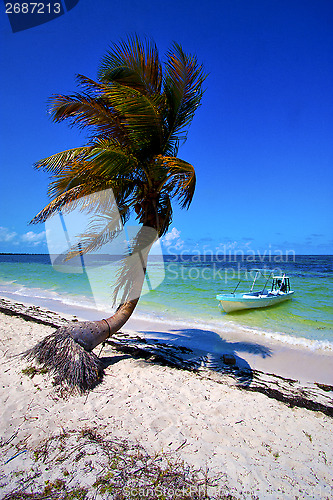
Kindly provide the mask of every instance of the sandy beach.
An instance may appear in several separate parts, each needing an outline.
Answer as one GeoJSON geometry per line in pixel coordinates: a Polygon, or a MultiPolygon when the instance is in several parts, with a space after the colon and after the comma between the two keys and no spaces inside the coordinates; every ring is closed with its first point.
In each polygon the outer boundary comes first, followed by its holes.
{"type": "MultiPolygon", "coordinates": [[[[168,325],[152,325],[133,318],[110,344],[95,349],[106,365],[104,381],[87,395],[69,394],[60,386],[54,386],[49,375],[41,372],[36,365],[17,355],[28,349],[68,319],[39,307],[25,306],[2,299],[0,316],[2,368],[1,373],[1,456],[0,497],[4,498],[12,492],[45,494],[33,498],[68,498],[62,495],[66,488],[81,488],[82,498],[155,498],[156,492],[131,488],[146,464],[153,470],[157,462],[166,468],[171,462],[174,471],[180,463],[185,471],[198,471],[195,485],[187,487],[187,498],[198,498],[206,493],[209,498],[270,499],[331,499],[333,491],[332,470],[333,453],[332,402],[332,354],[282,347],[267,341],[260,347],[249,339],[249,347],[245,350],[244,339],[216,339],[211,331],[204,350],[194,331],[189,342],[189,331],[168,331],[168,325]],[[127,475],[132,478],[123,491],[107,489],[115,477],[107,473],[110,467],[110,443],[119,450],[125,446],[132,461],[126,465],[127,475]],[[223,362],[223,354],[232,354],[236,360],[236,368],[223,362]],[[57,486],[59,497],[50,494],[57,486]]],[[[163,493],[165,498],[181,498],[175,478],[163,493]]]]}

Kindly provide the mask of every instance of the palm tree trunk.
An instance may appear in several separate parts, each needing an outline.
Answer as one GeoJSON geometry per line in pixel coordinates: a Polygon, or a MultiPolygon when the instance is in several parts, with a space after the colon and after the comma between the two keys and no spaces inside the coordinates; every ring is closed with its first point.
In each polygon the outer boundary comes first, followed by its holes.
{"type": "Polygon", "coordinates": [[[154,228],[146,226],[142,226],[136,235],[131,254],[125,258],[121,270],[116,287],[115,296],[122,290],[124,290],[121,299],[121,304],[112,316],[106,319],[92,322],[83,322],[73,323],[68,326],[68,332],[71,337],[87,351],[92,351],[93,349],[119,330],[128,320],[132,314],[139,300],[142,290],[146,274],[147,261],[150,250],[157,238],[157,233],[154,228]]]}
{"type": "Polygon", "coordinates": [[[102,381],[104,371],[103,362],[91,351],[96,347],[121,328],[131,316],[139,300],[146,273],[146,268],[149,252],[156,239],[157,233],[151,228],[142,227],[138,233],[133,246],[131,255],[124,259],[123,273],[119,276],[116,292],[123,290],[121,304],[113,315],[109,318],[97,321],[73,322],[60,328],[46,337],[31,349],[24,354],[29,358],[34,359],[50,371],[56,374],[55,383],[67,382],[68,386],[84,392],[92,389],[102,381]]]}
{"type": "Polygon", "coordinates": [[[102,343],[108,338],[119,330],[128,320],[132,314],[139,300],[139,296],[138,298],[127,301],[119,306],[116,312],[109,318],[97,321],[72,323],[67,327],[69,335],[87,351],[92,351],[97,346],[102,343]]]}

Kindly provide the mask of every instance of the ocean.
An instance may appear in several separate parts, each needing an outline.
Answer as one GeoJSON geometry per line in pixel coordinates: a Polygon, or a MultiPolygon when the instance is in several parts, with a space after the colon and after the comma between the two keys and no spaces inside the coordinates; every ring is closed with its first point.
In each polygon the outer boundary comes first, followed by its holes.
{"type": "MultiPolygon", "coordinates": [[[[162,260],[152,255],[148,267],[148,284],[134,313],[136,317],[148,320],[192,327],[210,329],[219,332],[241,329],[244,334],[248,333],[271,338],[283,343],[297,345],[312,349],[333,350],[333,315],[332,311],[333,281],[333,256],[319,255],[258,256],[248,255],[165,255],[162,260]],[[232,292],[242,276],[238,291],[247,291],[256,268],[284,272],[290,277],[291,288],[296,292],[291,300],[270,308],[236,312],[228,315],[222,311],[216,298],[216,294],[232,292]]],[[[96,319],[112,313],[110,278],[113,272],[112,264],[105,262],[77,272],[61,272],[52,266],[49,255],[11,254],[0,254],[0,295],[14,300],[46,306],[54,311],[62,311],[65,305],[67,311],[77,314],[77,308],[96,309],[96,319]]],[[[259,290],[266,280],[260,279],[259,290]]]]}

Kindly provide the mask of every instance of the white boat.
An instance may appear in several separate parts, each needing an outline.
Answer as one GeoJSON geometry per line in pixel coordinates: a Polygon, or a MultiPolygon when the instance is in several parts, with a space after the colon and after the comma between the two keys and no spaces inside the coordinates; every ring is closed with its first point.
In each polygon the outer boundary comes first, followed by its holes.
{"type": "Polygon", "coordinates": [[[255,268],[256,274],[249,292],[235,293],[241,281],[240,280],[232,293],[222,294],[217,295],[216,298],[219,301],[221,306],[226,313],[247,309],[262,308],[272,306],[290,299],[294,293],[290,287],[290,278],[284,274],[281,276],[274,276],[274,272],[270,271],[269,277],[261,290],[254,291],[255,284],[258,278],[265,273],[261,270],[255,268]],[[268,282],[271,282],[268,290],[267,288],[268,282]]]}

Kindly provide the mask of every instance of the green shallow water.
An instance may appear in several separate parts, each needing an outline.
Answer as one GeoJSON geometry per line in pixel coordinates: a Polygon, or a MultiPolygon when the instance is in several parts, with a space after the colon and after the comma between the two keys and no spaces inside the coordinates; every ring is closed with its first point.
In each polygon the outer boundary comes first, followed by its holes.
{"type": "MultiPolygon", "coordinates": [[[[219,293],[227,293],[233,291],[238,282],[238,271],[242,270],[242,276],[253,268],[262,267],[273,268],[271,261],[264,264],[260,261],[252,262],[209,262],[193,263],[190,258],[184,262],[166,262],[166,279],[159,289],[142,298],[141,306],[149,308],[153,305],[155,310],[180,319],[188,319],[205,321],[211,324],[226,324],[243,326],[253,329],[260,329],[325,342],[333,342],[333,325],[332,302],[333,290],[332,257],[322,256],[295,256],[295,262],[280,263],[276,266],[283,270],[290,276],[292,288],[296,293],[291,300],[270,308],[247,311],[239,311],[228,315],[219,309],[218,302],[215,297],[219,293]],[[163,306],[160,302],[163,289],[163,306]]],[[[251,281],[247,280],[239,285],[238,291],[248,291],[251,281]]],[[[264,281],[260,280],[262,286],[264,281]]]]}
{"type": "MultiPolygon", "coordinates": [[[[263,331],[280,334],[279,340],[297,343],[301,339],[309,340],[308,346],[333,347],[333,322],[332,305],[333,287],[332,256],[289,256],[288,261],[274,262],[270,259],[256,259],[237,256],[225,258],[207,256],[170,256],[164,258],[164,263],[152,261],[148,268],[150,281],[154,284],[160,283],[156,288],[141,297],[137,312],[148,318],[154,319],[183,322],[189,325],[205,325],[218,328],[239,327],[259,332],[263,331]],[[293,299],[270,308],[226,314],[221,311],[215,297],[219,293],[227,293],[233,291],[240,276],[248,275],[249,280],[239,287],[238,291],[247,291],[250,281],[250,273],[253,268],[279,269],[290,276],[292,288],[295,292],[293,299]]],[[[88,277],[84,274],[62,273],[53,269],[48,256],[8,255],[0,255],[0,294],[11,296],[17,300],[28,298],[38,303],[41,299],[49,301],[49,305],[63,303],[73,307],[78,306],[89,307],[93,305],[92,292],[88,277]]],[[[98,288],[99,298],[98,308],[109,311],[111,299],[106,296],[109,290],[107,268],[103,268],[94,274],[94,292],[98,288]]]]}

